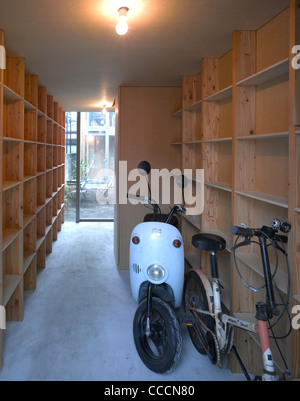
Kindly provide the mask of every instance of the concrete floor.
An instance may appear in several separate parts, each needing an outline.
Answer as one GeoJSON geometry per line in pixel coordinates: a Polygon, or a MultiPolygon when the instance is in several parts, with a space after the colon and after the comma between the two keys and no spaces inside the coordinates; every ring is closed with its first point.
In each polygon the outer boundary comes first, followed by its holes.
{"type": "Polygon", "coordinates": [[[0,381],[18,380],[23,381],[59,381],[63,380],[78,381],[96,380],[101,381],[201,381],[208,380],[229,381],[244,380],[243,375],[233,375],[227,370],[212,366],[206,357],[197,353],[192,344],[185,327],[183,327],[183,352],[181,360],[176,370],[169,375],[157,375],[147,369],[138,357],[133,340],[132,331],[132,322],[137,305],[131,296],[128,271],[117,271],[113,253],[113,223],[65,223],[53,247],[53,252],[47,258],[47,268],[39,272],[37,289],[33,291],[25,291],[25,310],[23,322],[8,322],[4,335],[4,367],[0,374],[0,381]]]}

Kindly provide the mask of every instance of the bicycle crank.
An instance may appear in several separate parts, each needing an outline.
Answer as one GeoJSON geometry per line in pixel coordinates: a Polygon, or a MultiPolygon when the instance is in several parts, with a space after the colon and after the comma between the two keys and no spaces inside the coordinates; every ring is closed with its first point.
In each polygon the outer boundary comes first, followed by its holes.
{"type": "Polygon", "coordinates": [[[213,331],[209,329],[199,315],[192,309],[191,311],[194,317],[194,322],[193,327],[198,336],[198,337],[202,344],[212,364],[213,364],[221,368],[222,367],[221,360],[221,354],[219,345],[217,337],[213,331]]]}

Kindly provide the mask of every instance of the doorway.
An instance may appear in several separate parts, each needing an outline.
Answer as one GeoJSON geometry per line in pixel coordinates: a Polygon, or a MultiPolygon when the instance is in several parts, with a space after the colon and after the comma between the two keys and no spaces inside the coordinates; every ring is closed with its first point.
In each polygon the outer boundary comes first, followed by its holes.
{"type": "Polygon", "coordinates": [[[115,163],[115,111],[103,111],[101,112],[66,112],[66,142],[65,183],[65,221],[114,221],[114,207],[115,173],[114,169],[115,163]]]}

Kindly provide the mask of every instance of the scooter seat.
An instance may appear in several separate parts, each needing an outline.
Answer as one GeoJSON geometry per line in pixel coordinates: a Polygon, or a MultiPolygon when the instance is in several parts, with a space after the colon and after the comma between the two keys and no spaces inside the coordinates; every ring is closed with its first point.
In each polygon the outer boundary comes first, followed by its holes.
{"type": "Polygon", "coordinates": [[[200,250],[213,251],[224,250],[226,246],[226,241],[221,237],[217,235],[211,234],[197,234],[192,237],[192,243],[194,247],[200,250]]]}

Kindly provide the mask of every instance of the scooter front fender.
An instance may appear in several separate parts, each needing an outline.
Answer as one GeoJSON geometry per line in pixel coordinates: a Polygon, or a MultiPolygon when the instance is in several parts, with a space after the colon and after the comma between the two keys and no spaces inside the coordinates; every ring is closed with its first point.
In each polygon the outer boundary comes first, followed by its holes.
{"type": "MultiPolygon", "coordinates": [[[[152,295],[157,297],[168,303],[171,303],[173,306],[175,303],[175,298],[174,293],[171,287],[165,284],[163,285],[152,285],[152,295]]],[[[149,282],[145,282],[140,286],[139,293],[139,303],[145,298],[147,297],[147,290],[149,282]]]]}

